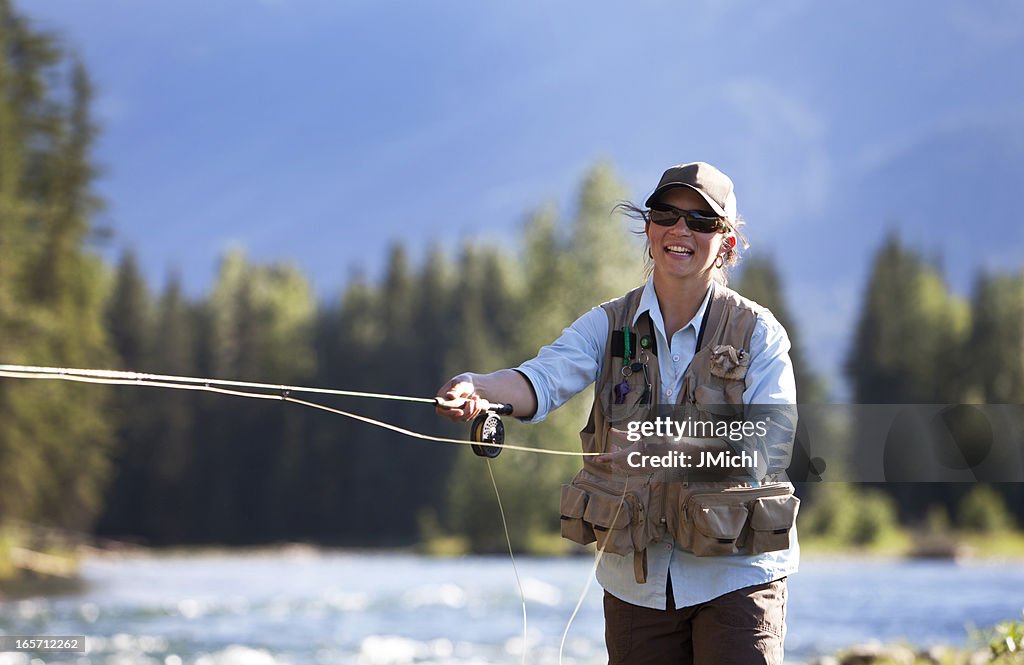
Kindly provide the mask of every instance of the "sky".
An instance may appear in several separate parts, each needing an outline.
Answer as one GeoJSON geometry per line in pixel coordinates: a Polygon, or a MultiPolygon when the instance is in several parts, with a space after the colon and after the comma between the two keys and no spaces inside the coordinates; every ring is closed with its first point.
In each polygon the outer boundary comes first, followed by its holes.
{"type": "Polygon", "coordinates": [[[322,298],[336,298],[355,269],[378,275],[393,241],[418,252],[436,244],[454,254],[468,238],[515,243],[527,212],[552,202],[568,213],[584,173],[599,161],[611,163],[634,199],[642,200],[671,163],[711,161],[733,177],[753,252],[769,252],[778,262],[810,352],[837,378],[871,253],[896,222],[921,250],[942,256],[955,289],[965,293],[977,267],[1019,268],[1024,232],[1008,225],[1000,243],[983,243],[965,234],[963,216],[1012,215],[1022,201],[1017,177],[1024,176],[1024,88],[1018,68],[1024,54],[1024,5],[1014,0],[918,3],[703,0],[688,2],[384,2],[329,0],[102,0],[51,0],[18,7],[82,57],[97,87],[95,114],[103,129],[95,154],[103,173],[96,186],[108,205],[98,220],[115,231],[103,250],[113,260],[128,247],[137,253],[151,284],[158,289],[175,270],[192,296],[204,293],[216,273],[218,258],[228,247],[243,247],[255,261],[292,260],[309,275],[322,298]]]}

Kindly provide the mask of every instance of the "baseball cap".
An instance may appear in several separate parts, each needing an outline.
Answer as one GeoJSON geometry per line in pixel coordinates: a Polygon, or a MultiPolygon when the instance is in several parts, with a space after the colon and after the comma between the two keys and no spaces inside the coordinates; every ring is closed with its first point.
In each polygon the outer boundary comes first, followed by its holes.
{"type": "Polygon", "coordinates": [[[649,209],[665,191],[677,187],[687,187],[699,193],[715,212],[731,221],[736,219],[736,199],[732,180],[714,166],[704,162],[694,162],[671,167],[664,172],[657,187],[647,200],[645,204],[649,209]]]}

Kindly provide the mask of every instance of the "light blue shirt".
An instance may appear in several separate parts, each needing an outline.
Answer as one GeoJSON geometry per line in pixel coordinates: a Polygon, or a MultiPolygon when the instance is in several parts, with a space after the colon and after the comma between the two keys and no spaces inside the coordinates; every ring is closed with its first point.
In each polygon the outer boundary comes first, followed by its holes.
{"type": "MultiPolygon", "coordinates": [[[[641,585],[634,580],[633,554],[625,556],[604,553],[597,568],[597,579],[608,592],[625,602],[656,609],[666,609],[666,587],[670,572],[674,600],[678,608],[699,604],[738,589],[779,579],[798,571],[799,549],[795,526],[790,530],[792,548],[765,554],[699,557],[675,547],[671,539],[650,543],[648,547],[648,581],[641,585]]],[[[537,395],[538,409],[531,422],[540,422],[551,412],[596,381],[600,375],[608,337],[608,317],[602,307],[595,307],[566,328],[560,337],[518,368],[530,380],[537,395]]],[[[744,404],[796,404],[796,391],[787,332],[772,315],[758,315],[750,343],[750,359],[743,398],[744,404]]],[[[710,300],[710,289],[694,318],[668,339],[660,306],[652,280],[647,280],[634,321],[648,311],[655,330],[662,393],[657,402],[676,403],[685,372],[695,354],[698,333],[710,300]]],[[[785,428],[769,436],[792,438],[793,429],[785,428]]]]}

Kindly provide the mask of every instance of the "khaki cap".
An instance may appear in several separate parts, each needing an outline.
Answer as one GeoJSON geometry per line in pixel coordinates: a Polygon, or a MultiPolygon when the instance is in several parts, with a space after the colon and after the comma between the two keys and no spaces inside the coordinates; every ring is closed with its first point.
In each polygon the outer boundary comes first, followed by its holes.
{"type": "Polygon", "coordinates": [[[648,198],[645,204],[649,209],[665,191],[677,187],[687,187],[699,193],[714,211],[732,222],[736,217],[736,199],[732,180],[714,166],[704,162],[694,162],[671,167],[664,172],[655,191],[648,198]]]}

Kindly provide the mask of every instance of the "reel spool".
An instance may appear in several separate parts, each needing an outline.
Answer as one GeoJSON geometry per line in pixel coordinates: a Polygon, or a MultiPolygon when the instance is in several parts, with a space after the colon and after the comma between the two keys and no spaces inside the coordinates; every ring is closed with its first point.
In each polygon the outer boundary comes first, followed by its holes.
{"type": "Polygon", "coordinates": [[[505,432],[503,423],[499,415],[491,411],[486,411],[478,414],[471,425],[470,439],[480,443],[471,445],[472,450],[477,456],[494,459],[500,454],[505,438],[505,432]],[[485,444],[498,444],[497,446],[485,444]]]}
{"type": "MultiPolygon", "coordinates": [[[[471,426],[469,439],[477,443],[471,445],[473,452],[479,456],[493,459],[499,455],[505,440],[505,431],[500,416],[513,414],[513,405],[482,401],[482,411],[478,413],[471,426]]],[[[442,408],[459,408],[467,401],[461,398],[449,400],[439,396],[434,398],[435,405],[442,408]]]]}

